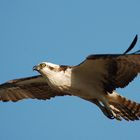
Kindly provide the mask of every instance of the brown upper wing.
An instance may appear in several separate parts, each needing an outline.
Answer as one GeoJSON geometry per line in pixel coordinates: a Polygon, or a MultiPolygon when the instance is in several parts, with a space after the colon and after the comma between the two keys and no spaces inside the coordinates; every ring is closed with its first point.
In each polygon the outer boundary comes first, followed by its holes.
{"type": "Polygon", "coordinates": [[[82,63],[74,68],[73,72],[79,71],[83,71],[82,75],[88,75],[89,79],[93,78],[92,79],[94,84],[100,84],[104,90],[110,93],[117,88],[122,88],[128,85],[137,75],[140,71],[140,54],[119,54],[115,55],[92,55],[88,56],[86,60],[82,63]]]}
{"type": "Polygon", "coordinates": [[[19,100],[27,98],[38,99],[42,99],[44,100],[49,99],[53,97],[58,96],[68,95],[67,93],[59,92],[52,89],[47,83],[45,79],[40,75],[36,76],[25,78],[20,79],[12,80],[0,85],[0,101],[14,101],[14,102],[19,100]]]}

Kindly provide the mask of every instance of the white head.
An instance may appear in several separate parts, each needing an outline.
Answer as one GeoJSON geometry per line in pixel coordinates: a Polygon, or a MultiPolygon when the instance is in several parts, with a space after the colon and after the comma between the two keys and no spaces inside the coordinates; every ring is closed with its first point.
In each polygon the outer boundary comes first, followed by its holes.
{"type": "Polygon", "coordinates": [[[43,62],[33,67],[33,70],[39,71],[38,72],[46,77],[47,77],[52,74],[59,72],[64,72],[64,74],[66,70],[67,72],[67,68],[70,68],[70,66],[60,65],[53,64],[48,62],[43,62]]]}
{"type": "Polygon", "coordinates": [[[43,62],[33,67],[33,70],[35,70],[44,75],[44,74],[47,75],[45,74],[50,73],[54,71],[58,71],[59,69],[59,65],[54,64],[47,62],[43,62]]]}

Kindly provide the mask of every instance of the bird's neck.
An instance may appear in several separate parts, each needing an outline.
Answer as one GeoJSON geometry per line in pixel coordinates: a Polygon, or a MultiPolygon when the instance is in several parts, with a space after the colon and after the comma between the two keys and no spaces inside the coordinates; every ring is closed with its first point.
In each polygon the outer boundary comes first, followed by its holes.
{"type": "Polygon", "coordinates": [[[69,67],[67,70],[63,71],[64,70],[60,71],[50,71],[43,74],[46,79],[47,80],[49,85],[53,88],[60,91],[67,92],[68,92],[71,85],[71,70],[69,67]]]}

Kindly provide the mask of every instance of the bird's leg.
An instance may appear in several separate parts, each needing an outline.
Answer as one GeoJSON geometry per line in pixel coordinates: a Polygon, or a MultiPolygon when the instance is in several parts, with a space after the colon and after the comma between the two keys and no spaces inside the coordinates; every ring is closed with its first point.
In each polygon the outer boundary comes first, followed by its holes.
{"type": "Polygon", "coordinates": [[[102,100],[102,105],[103,103],[104,107],[108,113],[111,117],[112,118],[114,119],[115,118],[119,120],[117,115],[112,108],[112,107],[108,102],[106,99],[104,100],[102,100]]]}
{"type": "Polygon", "coordinates": [[[114,115],[110,109],[110,106],[109,108],[105,105],[103,106],[97,99],[94,99],[90,100],[90,101],[98,106],[104,114],[106,116],[110,119],[114,119],[114,115]]]}

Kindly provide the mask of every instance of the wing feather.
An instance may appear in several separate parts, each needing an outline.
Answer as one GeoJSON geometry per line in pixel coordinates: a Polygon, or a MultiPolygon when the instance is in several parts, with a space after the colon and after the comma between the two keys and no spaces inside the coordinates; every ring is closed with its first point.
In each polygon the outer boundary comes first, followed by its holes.
{"type": "Polygon", "coordinates": [[[0,85],[0,101],[11,101],[15,102],[20,100],[29,98],[34,99],[40,99],[44,100],[49,99],[56,96],[60,96],[69,95],[68,93],[60,92],[57,91],[51,88],[46,81],[41,75],[39,75],[37,76],[29,77],[20,79],[12,80],[0,85]]]}

